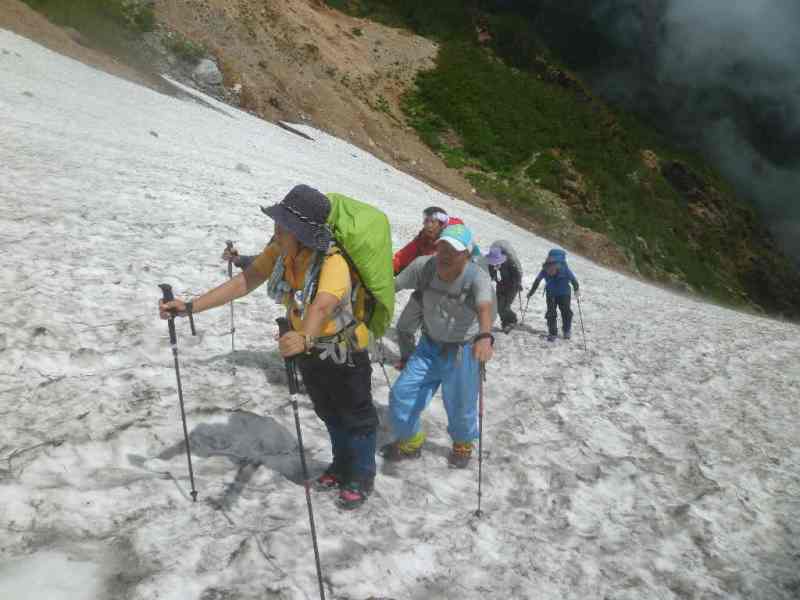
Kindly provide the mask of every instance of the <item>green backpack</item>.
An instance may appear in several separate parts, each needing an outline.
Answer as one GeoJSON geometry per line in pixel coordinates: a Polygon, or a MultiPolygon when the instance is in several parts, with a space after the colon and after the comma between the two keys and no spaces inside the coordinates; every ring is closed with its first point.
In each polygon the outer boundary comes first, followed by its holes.
{"type": "Polygon", "coordinates": [[[388,219],[384,213],[372,206],[338,193],[326,194],[331,203],[331,209],[327,222],[331,229],[337,246],[353,271],[357,274],[365,294],[363,303],[364,309],[363,320],[375,337],[381,337],[391,322],[394,313],[395,297],[395,288],[392,261],[392,250],[391,231],[388,219]]]}

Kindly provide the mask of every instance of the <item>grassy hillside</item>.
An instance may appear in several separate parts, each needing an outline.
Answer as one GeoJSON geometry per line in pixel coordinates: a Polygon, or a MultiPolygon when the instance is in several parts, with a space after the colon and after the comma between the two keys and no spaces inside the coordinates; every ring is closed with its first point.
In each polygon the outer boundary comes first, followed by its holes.
{"type": "Polygon", "coordinates": [[[410,28],[442,42],[437,68],[418,76],[417,88],[404,102],[407,119],[452,168],[461,169],[482,195],[493,197],[537,218],[546,234],[568,244],[570,222],[606,236],[625,252],[629,265],[647,277],[679,287],[690,288],[717,301],[738,305],[755,305],[775,313],[800,316],[800,277],[776,246],[751,206],[737,198],[728,185],[699,157],[674,146],[651,127],[597,99],[577,77],[561,66],[557,58],[537,37],[525,19],[481,13],[480,2],[401,0],[329,0],[328,4],[348,13],[410,28]],[[482,45],[478,43],[477,26],[489,34],[482,45]],[[551,195],[541,194],[542,188],[554,192],[561,201],[554,205],[551,195]]]}
{"type": "Polygon", "coordinates": [[[155,24],[155,16],[152,8],[143,4],[129,0],[22,0],[27,4],[44,15],[52,22],[66,27],[70,27],[82,33],[92,42],[109,49],[120,49],[126,37],[152,30],[155,24]]]}

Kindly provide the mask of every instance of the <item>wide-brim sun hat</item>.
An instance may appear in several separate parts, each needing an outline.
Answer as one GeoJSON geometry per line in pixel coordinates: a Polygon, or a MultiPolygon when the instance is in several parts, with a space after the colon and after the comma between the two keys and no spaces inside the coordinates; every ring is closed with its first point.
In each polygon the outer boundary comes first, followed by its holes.
{"type": "Polygon", "coordinates": [[[464,225],[461,224],[457,225],[451,225],[445,228],[441,233],[436,243],[446,242],[457,251],[466,251],[471,252],[474,245],[472,232],[464,225]]]}
{"type": "Polygon", "coordinates": [[[486,259],[489,265],[494,266],[498,266],[504,263],[507,259],[506,255],[503,253],[502,249],[496,246],[492,246],[486,256],[486,259]]]}
{"type": "Polygon", "coordinates": [[[307,185],[301,184],[292,188],[280,203],[267,207],[261,207],[262,212],[272,218],[275,222],[291,232],[299,241],[303,245],[325,253],[330,247],[333,237],[330,229],[326,222],[331,210],[330,200],[321,192],[307,185]]]}

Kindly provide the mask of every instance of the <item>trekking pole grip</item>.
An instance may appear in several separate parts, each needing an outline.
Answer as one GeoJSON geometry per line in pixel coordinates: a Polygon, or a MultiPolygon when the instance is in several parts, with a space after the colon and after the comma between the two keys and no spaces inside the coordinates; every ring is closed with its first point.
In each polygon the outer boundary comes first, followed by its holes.
{"type": "MultiPolygon", "coordinates": [[[[177,344],[176,334],[174,320],[174,313],[171,312],[171,316],[168,320],[168,324],[170,341],[173,347],[177,344]]],[[[159,287],[162,291],[164,302],[169,302],[174,300],[174,296],[171,285],[167,284],[160,284],[159,287]]]]}
{"type": "MultiPolygon", "coordinates": [[[[234,242],[231,240],[226,240],[226,247],[230,254],[233,255],[234,249],[234,242]]],[[[228,271],[229,277],[232,276],[232,268],[233,258],[229,258],[228,263],[228,271]]]]}
{"type": "Polygon", "coordinates": [[[284,317],[276,318],[276,322],[279,328],[279,335],[281,337],[290,331],[291,329],[288,319],[284,317]]]}
{"type": "MultiPolygon", "coordinates": [[[[284,361],[291,395],[299,393],[299,387],[293,358],[285,358],[284,361]]],[[[290,331],[291,327],[288,319],[284,317],[281,317],[276,320],[279,330],[279,336],[281,337],[290,331]]]]}

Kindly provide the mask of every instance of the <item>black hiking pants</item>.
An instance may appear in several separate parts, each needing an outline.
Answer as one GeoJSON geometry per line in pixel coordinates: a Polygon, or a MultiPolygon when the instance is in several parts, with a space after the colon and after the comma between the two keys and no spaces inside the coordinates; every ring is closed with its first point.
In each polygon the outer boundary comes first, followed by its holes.
{"type": "Polygon", "coordinates": [[[565,335],[570,333],[573,315],[571,308],[571,294],[560,295],[556,296],[546,293],[547,308],[546,317],[549,335],[555,336],[558,332],[557,323],[557,309],[560,310],[563,324],[563,331],[565,335]]]}
{"type": "Polygon", "coordinates": [[[370,480],[375,476],[375,451],[378,417],[371,393],[371,377],[372,369],[367,351],[352,352],[352,363],[337,364],[331,359],[320,360],[319,352],[315,350],[310,355],[300,354],[298,362],[305,386],[317,415],[325,424],[331,440],[334,470],[345,482],[353,479],[370,480]]]}
{"type": "Polygon", "coordinates": [[[512,324],[516,324],[518,320],[516,314],[512,309],[515,300],[517,296],[518,290],[506,289],[499,286],[496,293],[497,297],[498,314],[501,321],[501,327],[512,324]]]}

